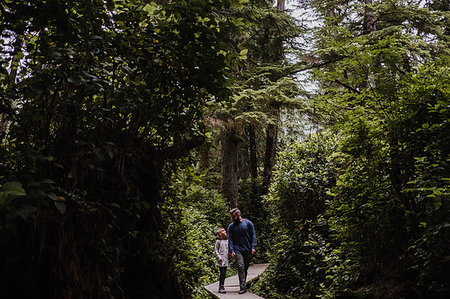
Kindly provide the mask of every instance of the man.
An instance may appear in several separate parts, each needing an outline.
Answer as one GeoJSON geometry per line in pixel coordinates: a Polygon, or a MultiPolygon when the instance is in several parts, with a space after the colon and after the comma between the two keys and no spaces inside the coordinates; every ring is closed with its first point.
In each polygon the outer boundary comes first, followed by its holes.
{"type": "Polygon", "coordinates": [[[253,223],[249,220],[241,217],[241,211],[237,208],[235,208],[230,211],[233,221],[228,227],[227,231],[228,235],[228,239],[229,249],[233,258],[236,258],[240,288],[239,294],[243,294],[247,292],[246,287],[246,281],[248,268],[251,260],[256,251],[257,240],[253,223]]]}

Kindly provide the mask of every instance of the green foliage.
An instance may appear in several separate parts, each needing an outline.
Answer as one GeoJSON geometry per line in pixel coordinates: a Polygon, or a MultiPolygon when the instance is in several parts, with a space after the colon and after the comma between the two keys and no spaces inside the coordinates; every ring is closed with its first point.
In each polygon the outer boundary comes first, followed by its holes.
{"type": "MultiPolygon", "coordinates": [[[[403,86],[398,92],[407,101],[398,103],[392,111],[397,117],[388,122],[367,116],[363,109],[350,110],[340,123],[338,146],[330,146],[326,140],[310,140],[297,144],[280,154],[274,181],[268,199],[273,217],[272,222],[276,236],[271,268],[257,285],[258,291],[266,296],[284,298],[316,295],[325,296],[347,296],[349,289],[375,282],[381,283],[384,292],[374,286],[367,292],[381,296],[394,293],[409,294],[409,288],[414,287],[424,294],[443,295],[448,289],[444,267],[448,265],[444,252],[449,243],[448,218],[448,136],[444,136],[448,130],[448,76],[444,75],[446,67],[436,64],[422,66],[416,73],[404,77],[403,86]],[[386,287],[386,277],[397,280],[399,285],[386,287]],[[392,134],[400,134],[395,137],[396,142],[392,143],[392,134]],[[397,187],[401,193],[395,193],[397,187]]],[[[358,291],[359,296],[367,296],[358,291]]]]}
{"type": "Polygon", "coordinates": [[[330,198],[326,191],[335,184],[335,176],[333,170],[333,153],[335,149],[334,141],[329,138],[317,136],[303,143],[297,142],[280,154],[272,185],[267,200],[269,206],[271,225],[273,230],[274,242],[270,268],[266,275],[258,282],[256,287],[265,297],[284,298],[299,298],[303,295],[308,296],[320,294],[325,280],[327,266],[334,266],[340,263],[331,258],[332,250],[327,223],[321,215],[325,210],[325,201],[330,198]]]}
{"type": "Polygon", "coordinates": [[[291,226],[296,227],[296,221],[302,219],[306,222],[313,220],[324,210],[323,200],[327,197],[326,188],[333,185],[335,180],[332,170],[332,164],[330,158],[333,151],[332,141],[320,136],[317,136],[304,143],[297,142],[279,154],[279,160],[275,174],[274,183],[267,201],[282,211],[282,214],[275,213],[279,217],[277,220],[287,227],[291,226]]]}
{"type": "MultiPolygon", "coordinates": [[[[275,132],[272,128],[279,123],[279,109],[283,106],[299,106],[300,102],[297,96],[300,92],[297,83],[287,70],[287,66],[291,64],[285,58],[283,52],[299,31],[295,19],[289,16],[286,12],[278,10],[263,1],[257,1],[244,7],[237,15],[237,20],[241,20],[245,26],[246,30],[232,37],[239,52],[243,63],[231,69],[230,88],[232,95],[227,102],[211,107],[209,123],[220,130],[223,142],[228,136],[231,143],[224,142],[221,144],[239,144],[238,147],[229,147],[238,152],[239,160],[238,172],[240,179],[247,180],[251,173],[251,177],[256,179],[258,175],[258,168],[270,157],[274,157],[269,150],[265,151],[267,136],[267,130],[275,132]]],[[[237,183],[230,184],[226,183],[224,189],[232,189],[232,192],[224,192],[231,202],[236,202],[237,183]]],[[[224,171],[225,182],[237,180],[224,171]]],[[[266,178],[270,173],[267,164],[264,168],[266,178]]],[[[228,163],[235,160],[231,158],[225,158],[224,164],[228,163]]],[[[229,157],[237,157],[233,152],[229,157]]]]}
{"type": "Polygon", "coordinates": [[[418,73],[408,78],[409,88],[401,92],[408,92],[409,96],[407,117],[398,120],[398,125],[403,127],[405,132],[399,139],[402,146],[399,150],[409,156],[409,164],[408,179],[402,191],[413,203],[406,213],[412,213],[417,216],[408,225],[419,226],[407,228],[418,235],[414,238],[412,246],[407,250],[413,257],[413,261],[410,265],[412,274],[420,277],[419,285],[439,294],[445,293],[448,289],[448,283],[442,275],[446,270],[442,267],[447,267],[446,256],[442,249],[450,245],[449,218],[450,205],[449,180],[450,173],[448,165],[450,154],[449,150],[450,142],[448,135],[450,129],[449,122],[449,101],[450,95],[448,69],[448,58],[431,65],[423,66],[418,73]]]}
{"type": "MultiPolygon", "coordinates": [[[[436,110],[443,99],[448,103],[448,77],[442,76],[436,77],[436,72],[441,75],[443,70],[438,64],[431,67],[427,65],[417,69],[417,73],[404,77],[403,88],[397,91],[401,99],[392,111],[396,117],[384,125],[374,120],[351,128],[342,142],[342,149],[351,160],[351,167],[347,167],[345,173],[341,174],[333,191],[334,199],[328,202],[328,209],[330,227],[340,245],[342,259],[351,261],[354,275],[351,280],[360,284],[375,281],[383,281],[389,275],[416,285],[426,294],[443,294],[448,287],[442,265],[446,263],[442,251],[449,243],[448,231],[442,228],[448,223],[449,204],[447,195],[448,185],[445,178],[448,174],[448,138],[443,136],[441,129],[448,132],[448,116],[446,109],[436,110]],[[430,131],[427,123],[436,124],[430,131]],[[408,270],[401,270],[408,266],[408,270]]],[[[334,279],[343,275],[334,275],[334,279]]]]}
{"type": "Polygon", "coordinates": [[[254,225],[258,241],[257,252],[252,262],[257,263],[267,263],[273,250],[273,241],[274,239],[273,232],[270,221],[271,215],[269,211],[268,206],[263,203],[264,187],[261,179],[249,179],[240,181],[239,186],[239,208],[241,211],[243,217],[251,220],[254,225]]]}
{"type": "Polygon", "coordinates": [[[208,298],[207,294],[203,286],[218,280],[218,269],[215,263],[214,247],[216,238],[215,233],[220,228],[227,228],[229,220],[227,204],[217,190],[205,188],[198,184],[200,180],[189,182],[196,174],[181,170],[173,179],[168,191],[166,202],[163,207],[163,215],[167,228],[164,237],[164,247],[169,253],[175,265],[175,271],[180,282],[187,288],[194,298],[208,298]]]}
{"type": "MultiPolygon", "coordinates": [[[[324,66],[313,71],[321,91],[315,103],[324,121],[321,125],[334,134],[336,146],[306,164],[307,159],[296,152],[295,148],[280,155],[274,182],[268,198],[271,208],[281,214],[276,220],[278,237],[274,247],[279,248],[272,260],[271,269],[259,284],[259,292],[269,297],[383,297],[443,297],[450,288],[446,268],[449,264],[444,252],[450,245],[448,225],[449,221],[448,181],[449,171],[449,90],[447,33],[443,32],[447,12],[430,10],[417,6],[406,7],[402,1],[378,2],[368,5],[355,1],[311,1],[317,13],[323,15],[324,25],[317,29],[316,57],[324,66]],[[335,178],[326,184],[328,176],[335,178]]],[[[304,148],[313,143],[305,141],[304,148]]]]}

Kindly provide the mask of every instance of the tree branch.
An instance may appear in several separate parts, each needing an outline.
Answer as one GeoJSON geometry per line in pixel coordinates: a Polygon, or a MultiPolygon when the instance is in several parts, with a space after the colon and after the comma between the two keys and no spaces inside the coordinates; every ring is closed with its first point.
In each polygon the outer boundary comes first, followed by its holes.
{"type": "Polygon", "coordinates": [[[349,85],[342,82],[336,79],[334,82],[339,84],[340,85],[341,85],[346,88],[356,93],[360,94],[361,92],[358,90],[350,86],[349,85]]]}
{"type": "Polygon", "coordinates": [[[332,63],[334,63],[348,57],[349,56],[343,56],[330,60],[319,63],[314,63],[311,65],[301,68],[295,68],[299,65],[301,65],[301,63],[294,64],[292,67],[288,68],[286,73],[284,74],[287,75],[293,75],[300,72],[308,70],[322,67],[332,63]]]}

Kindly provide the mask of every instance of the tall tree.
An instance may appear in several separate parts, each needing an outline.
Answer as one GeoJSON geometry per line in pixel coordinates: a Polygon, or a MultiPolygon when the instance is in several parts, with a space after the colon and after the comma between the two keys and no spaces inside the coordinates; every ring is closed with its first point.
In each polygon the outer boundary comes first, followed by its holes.
{"type": "MultiPolygon", "coordinates": [[[[285,102],[293,102],[297,90],[296,85],[283,69],[287,66],[280,53],[283,43],[293,37],[298,32],[294,21],[285,12],[269,6],[264,2],[242,10],[241,19],[248,23],[249,30],[243,35],[236,37],[236,42],[240,50],[240,58],[243,59],[243,64],[236,68],[232,81],[233,98],[228,109],[221,108],[214,114],[227,115],[227,123],[233,124],[233,129],[229,128],[230,134],[244,135],[248,131],[247,138],[240,139],[243,144],[235,150],[241,148],[250,153],[244,157],[251,161],[242,161],[241,165],[249,168],[252,178],[257,178],[259,165],[264,166],[263,176],[269,177],[273,167],[276,148],[279,112],[278,107],[285,102]],[[265,155],[266,161],[258,155],[257,144],[267,140],[265,155]],[[267,138],[263,140],[256,140],[260,134],[255,131],[265,127],[269,127],[265,131],[267,138]]],[[[223,181],[229,181],[234,180],[235,183],[226,185],[237,187],[237,181],[239,177],[225,171],[223,175],[223,181]]],[[[244,156],[233,152],[232,159],[223,160],[223,163],[233,163],[235,156],[244,156]]],[[[237,194],[237,190],[233,191],[223,190],[223,194],[237,194]]],[[[224,169],[235,169],[232,167],[224,166],[224,169]]],[[[234,204],[234,199],[228,200],[234,204]]],[[[224,140],[222,144],[228,145],[224,140]]],[[[222,134],[223,138],[228,135],[222,134]]]]}
{"type": "MultiPolygon", "coordinates": [[[[272,178],[272,172],[276,161],[275,161],[277,152],[278,142],[278,134],[280,118],[280,106],[275,99],[274,103],[271,103],[271,108],[275,121],[267,125],[266,132],[266,143],[264,164],[263,181],[263,185],[267,191],[269,186],[272,178]]],[[[270,61],[274,63],[283,64],[284,58],[284,44],[283,46],[284,39],[280,38],[276,38],[274,46],[275,46],[273,57],[269,57],[270,61]]],[[[277,0],[276,6],[278,11],[283,11],[285,8],[285,0],[277,0]]],[[[282,29],[277,26],[277,30],[281,31],[282,29]]],[[[279,32],[279,35],[282,35],[282,32],[279,32]]]]}
{"type": "Polygon", "coordinates": [[[257,143],[254,125],[250,124],[248,127],[249,150],[250,162],[249,160],[250,166],[250,168],[251,178],[255,180],[258,178],[258,172],[257,151],[257,147],[256,143],[257,143]]]}
{"type": "Polygon", "coordinates": [[[238,201],[238,145],[240,138],[233,122],[231,119],[228,119],[225,127],[221,130],[222,164],[222,191],[224,196],[228,201],[231,208],[237,207],[238,201]]]}

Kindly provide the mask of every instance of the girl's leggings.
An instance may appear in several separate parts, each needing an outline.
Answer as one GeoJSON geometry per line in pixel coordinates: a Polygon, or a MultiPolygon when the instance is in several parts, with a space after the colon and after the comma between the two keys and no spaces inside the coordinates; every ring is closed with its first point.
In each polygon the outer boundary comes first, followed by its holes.
{"type": "Polygon", "coordinates": [[[219,285],[220,287],[224,286],[225,279],[226,275],[227,267],[219,267],[220,274],[219,279],[219,285]]]}

